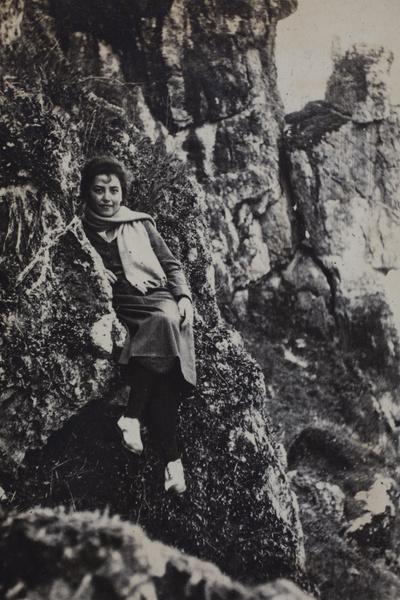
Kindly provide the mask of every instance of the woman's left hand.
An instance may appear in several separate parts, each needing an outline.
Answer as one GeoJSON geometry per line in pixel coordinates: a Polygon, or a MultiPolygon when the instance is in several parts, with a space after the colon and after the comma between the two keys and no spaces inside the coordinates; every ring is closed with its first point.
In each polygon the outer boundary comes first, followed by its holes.
{"type": "Polygon", "coordinates": [[[181,327],[185,327],[189,324],[193,324],[193,308],[192,303],[189,298],[185,297],[181,297],[178,302],[178,306],[179,312],[181,319],[181,327]]]}

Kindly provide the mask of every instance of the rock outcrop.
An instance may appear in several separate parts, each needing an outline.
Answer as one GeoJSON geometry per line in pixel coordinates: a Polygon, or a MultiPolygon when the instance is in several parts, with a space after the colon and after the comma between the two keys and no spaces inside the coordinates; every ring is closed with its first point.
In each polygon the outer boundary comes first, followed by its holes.
{"type": "MultiPolygon", "coordinates": [[[[6,0],[0,9],[1,106],[0,207],[1,281],[0,448],[5,489],[15,490],[15,505],[28,506],[39,498],[51,507],[62,501],[83,510],[109,504],[112,511],[139,521],[151,535],[214,563],[239,579],[256,582],[278,576],[296,576],[302,568],[303,548],[296,504],[271,437],[262,372],[245,351],[240,337],[221,322],[217,301],[226,317],[239,325],[252,314],[260,332],[276,341],[276,358],[268,363],[270,374],[282,360],[304,374],[279,402],[290,410],[304,388],[317,403],[319,391],[310,376],[323,377],[323,367],[311,374],[308,341],[322,337],[324,345],[336,337],[361,350],[361,364],[391,380],[359,384],[363,401],[332,383],[331,413],[344,420],[366,444],[373,442],[382,458],[386,442],[392,454],[400,420],[396,388],[399,372],[399,125],[397,112],[390,106],[388,84],[391,53],[359,46],[336,58],[325,101],[308,104],[303,111],[288,116],[282,149],[283,110],[275,84],[274,45],[276,22],[295,10],[296,0],[263,0],[234,2],[174,0],[103,2],[93,11],[91,1],[6,0]],[[162,466],[148,447],[142,462],[125,459],[114,425],[119,407],[108,403],[108,397],[121,397],[115,360],[124,335],[111,308],[111,292],[97,256],[87,243],[77,218],[79,171],[85,158],[101,152],[112,153],[126,163],[133,175],[129,205],[154,214],[161,232],[183,264],[195,296],[199,386],[195,397],[181,407],[182,438],[191,499],[178,504],[162,494],[162,466]],[[92,489],[81,487],[87,463],[98,482],[92,489]],[[34,470],[45,472],[43,496],[35,491],[34,470]],[[185,162],[192,179],[184,173],[179,158],[185,162]],[[104,423],[95,419],[104,410],[104,423]]],[[[356,543],[385,536],[393,521],[395,485],[382,512],[373,513],[366,502],[375,489],[369,475],[358,490],[358,501],[350,482],[349,500],[359,503],[346,530],[356,543]]],[[[291,478],[297,491],[317,489],[322,514],[326,503],[334,506],[332,522],[342,524],[340,484],[297,473],[291,478]]],[[[377,469],[378,479],[391,487],[396,474],[377,469]]],[[[302,439],[301,433],[289,452],[290,462],[302,439]]],[[[345,362],[337,372],[347,376],[345,362]]]]}
{"type": "MultiPolygon", "coordinates": [[[[103,85],[110,72],[124,77],[126,65],[95,40],[95,32],[73,38],[80,43],[74,48],[66,25],[64,38],[48,1],[30,3],[14,0],[2,7],[1,85],[2,139],[1,175],[2,251],[0,270],[2,283],[0,427],[2,470],[6,491],[16,489],[15,506],[37,499],[17,484],[15,474],[18,469],[22,482],[33,450],[42,448],[52,432],[50,445],[61,447],[59,429],[86,406],[87,422],[93,423],[99,401],[113,396],[118,375],[115,358],[123,337],[110,305],[111,290],[105,279],[102,264],[88,245],[77,217],[79,170],[86,157],[110,152],[126,164],[134,176],[128,205],[153,214],[164,237],[183,265],[195,297],[199,385],[195,396],[181,406],[183,455],[191,481],[189,498],[180,505],[163,493],[162,466],[150,449],[137,462],[125,459],[120,444],[111,448],[117,458],[111,458],[103,430],[87,440],[74,481],[78,486],[93,442],[102,458],[100,487],[110,491],[106,502],[115,513],[120,499],[107,483],[115,478],[126,491],[131,519],[141,522],[158,538],[218,564],[224,571],[244,580],[256,582],[279,576],[295,577],[302,571],[304,556],[296,503],[274,449],[265,408],[265,388],[259,367],[248,355],[239,336],[223,326],[216,303],[202,192],[186,177],[183,167],[144,137],[129,80],[121,80],[119,86],[103,85]],[[67,58],[77,53],[82,40],[96,47],[103,60],[84,61],[86,75],[67,58]],[[125,465],[117,474],[113,460],[125,465]]],[[[78,499],[71,494],[70,503],[82,507],[97,500],[88,488],[78,499]]],[[[60,461],[51,472],[46,504],[55,505],[58,497],[52,495],[54,473],[61,467],[60,461]]],[[[62,448],[64,465],[74,463],[67,446],[62,448]]],[[[75,17],[79,6],[73,3],[68,8],[75,17]]],[[[120,2],[120,8],[132,8],[132,3],[120,2]]],[[[83,22],[87,13],[79,1],[83,22]]],[[[172,3],[160,3],[167,11],[172,3]]]]}
{"type": "Polygon", "coordinates": [[[161,135],[167,147],[183,159],[204,189],[211,230],[214,267],[216,271],[219,304],[233,322],[246,311],[247,285],[287,261],[291,251],[291,230],[286,197],[281,188],[279,170],[279,146],[283,122],[283,108],[277,88],[274,49],[277,21],[295,11],[298,0],[248,0],[228,3],[217,0],[137,2],[134,6],[121,0],[112,10],[105,4],[96,11],[88,9],[89,3],[79,0],[61,6],[59,2],[49,2],[63,46],[91,89],[95,87],[109,98],[117,91],[127,98],[130,110],[136,110],[146,133],[154,139],[161,135]]]}
{"type": "Polygon", "coordinates": [[[373,360],[396,369],[398,354],[398,247],[396,195],[398,188],[398,117],[390,106],[389,69],[392,59],[390,52],[358,46],[343,55],[335,55],[335,70],[328,84],[326,98],[287,118],[286,152],[279,155],[284,114],[275,81],[274,42],[277,20],[295,11],[296,2],[247,2],[224,4],[217,2],[140,2],[133,11],[121,0],[113,12],[105,6],[95,13],[85,9],[85,2],[73,2],[63,7],[52,1],[49,5],[61,45],[79,74],[84,88],[122,106],[127,113],[134,114],[151,139],[161,138],[166,147],[183,159],[205,192],[219,305],[225,317],[238,325],[254,310],[275,315],[328,338],[337,334],[357,345],[367,347],[373,360]]]}
{"type": "Polygon", "coordinates": [[[198,600],[212,598],[216,600],[311,600],[311,596],[306,594],[291,582],[283,579],[270,584],[265,584],[254,587],[245,587],[225,576],[213,565],[185,555],[179,551],[148,539],[140,527],[98,513],[67,513],[61,510],[55,511],[38,509],[27,514],[11,516],[2,522],[0,547],[3,558],[0,568],[0,588],[4,597],[11,598],[23,597],[28,600],[54,598],[92,600],[103,598],[149,600],[198,600]]]}
{"type": "MultiPolygon", "coordinates": [[[[105,4],[92,12],[83,0],[62,5],[50,0],[42,3],[64,53],[74,68],[81,87],[122,108],[154,140],[161,138],[167,148],[183,159],[202,187],[206,203],[219,304],[225,317],[237,324],[254,309],[279,315],[283,304],[288,309],[283,317],[326,337],[339,333],[360,346],[367,346],[383,365],[396,367],[399,326],[397,298],[399,285],[397,264],[398,246],[395,199],[398,188],[398,129],[396,113],[390,108],[389,68],[393,57],[387,51],[359,46],[335,58],[335,70],[329,82],[326,98],[287,118],[286,154],[279,156],[284,114],[276,85],[274,42],[277,21],[295,10],[297,2],[244,2],[227,4],[214,1],[192,3],[184,0],[129,3],[119,0],[112,9],[105,4]],[[327,215],[316,215],[321,202],[327,215]],[[341,207],[333,206],[339,196],[341,207]]],[[[22,24],[11,2],[3,29],[5,38],[15,41],[22,24]]]]}
{"type": "Polygon", "coordinates": [[[286,304],[285,317],[326,337],[338,334],[352,346],[364,349],[366,363],[388,369],[397,377],[399,360],[400,309],[398,297],[400,286],[399,262],[400,250],[399,192],[400,136],[398,113],[389,105],[388,74],[393,55],[380,48],[372,49],[361,45],[354,47],[343,56],[336,56],[335,69],[329,81],[325,101],[310,103],[300,112],[287,116],[285,168],[289,178],[297,225],[296,230],[297,248],[293,261],[279,274],[272,273],[255,288],[253,301],[261,312],[259,293],[265,302],[265,312],[271,305],[278,314],[286,304]]]}

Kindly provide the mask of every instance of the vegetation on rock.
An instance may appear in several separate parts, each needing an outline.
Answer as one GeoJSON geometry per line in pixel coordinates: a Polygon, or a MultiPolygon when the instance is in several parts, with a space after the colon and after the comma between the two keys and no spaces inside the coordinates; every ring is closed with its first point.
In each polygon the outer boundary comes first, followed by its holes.
{"type": "Polygon", "coordinates": [[[153,536],[214,562],[229,573],[243,580],[258,582],[278,576],[300,577],[303,564],[301,529],[288,483],[276,455],[264,411],[265,390],[259,368],[246,352],[239,337],[224,325],[217,310],[203,204],[198,190],[179,164],[141,133],[139,119],[131,120],[135,110],[125,111],[124,98],[117,104],[100,89],[89,89],[77,70],[69,64],[54,34],[52,21],[37,5],[21,6],[21,36],[2,49],[2,106],[5,112],[2,182],[6,222],[0,271],[7,284],[2,290],[2,416],[0,429],[4,484],[9,506],[29,508],[37,504],[53,507],[62,502],[78,510],[108,506],[110,511],[142,525],[153,536]],[[125,455],[114,424],[122,410],[122,391],[115,390],[119,376],[115,354],[122,335],[111,306],[111,289],[106,282],[101,262],[86,240],[76,214],[81,209],[78,191],[80,167],[89,156],[108,153],[123,161],[133,175],[128,205],[155,215],[159,229],[184,266],[195,297],[199,386],[195,394],[181,405],[181,435],[191,492],[183,500],[164,496],[162,465],[149,446],[140,459],[125,455]],[[119,405],[108,404],[115,394],[119,405]]]}
{"type": "Polygon", "coordinates": [[[0,547],[4,558],[0,566],[1,594],[8,598],[23,597],[29,600],[53,598],[96,600],[100,598],[155,600],[198,600],[210,598],[217,600],[306,600],[310,597],[289,581],[281,579],[271,584],[265,584],[254,587],[246,587],[227,578],[215,566],[186,555],[181,552],[149,539],[138,526],[122,522],[118,517],[110,518],[106,513],[68,512],[61,510],[37,509],[21,515],[11,515],[0,523],[1,536],[0,547]]]}

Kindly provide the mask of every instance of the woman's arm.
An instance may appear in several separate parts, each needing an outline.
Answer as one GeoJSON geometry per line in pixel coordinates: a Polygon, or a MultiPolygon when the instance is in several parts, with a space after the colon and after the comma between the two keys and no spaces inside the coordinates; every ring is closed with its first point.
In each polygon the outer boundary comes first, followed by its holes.
{"type": "MultiPolygon", "coordinates": [[[[188,286],[181,264],[173,255],[157,230],[151,222],[147,220],[142,222],[143,223],[148,233],[151,245],[167,277],[169,287],[172,294],[179,304],[180,299],[184,297],[191,301],[192,295],[188,286]]],[[[184,309],[182,313],[187,313],[184,309]]]]}

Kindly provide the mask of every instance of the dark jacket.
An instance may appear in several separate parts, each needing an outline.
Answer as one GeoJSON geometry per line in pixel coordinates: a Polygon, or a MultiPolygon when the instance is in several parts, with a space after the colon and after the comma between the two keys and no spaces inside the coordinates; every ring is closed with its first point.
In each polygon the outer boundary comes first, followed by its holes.
{"type": "MultiPolygon", "coordinates": [[[[192,300],[192,296],[184,275],[181,264],[173,255],[157,230],[154,226],[147,218],[142,221],[148,234],[152,248],[158,259],[166,275],[168,284],[168,288],[176,300],[184,296],[192,300]]],[[[132,287],[125,277],[118,251],[118,247],[116,239],[109,243],[105,240],[96,232],[91,229],[83,222],[83,226],[88,239],[99,254],[104,262],[105,268],[113,272],[117,277],[117,281],[113,287],[116,291],[122,286],[127,286],[132,287]]]]}

